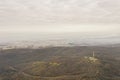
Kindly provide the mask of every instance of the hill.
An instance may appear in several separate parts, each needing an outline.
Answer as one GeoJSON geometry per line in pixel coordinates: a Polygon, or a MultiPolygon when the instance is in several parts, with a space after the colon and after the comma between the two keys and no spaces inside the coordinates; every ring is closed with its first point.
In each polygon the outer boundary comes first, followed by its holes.
{"type": "Polygon", "coordinates": [[[120,47],[109,47],[91,46],[79,46],[75,47],[53,47],[37,49],[13,49],[0,51],[0,80],[120,80],[120,51],[119,49],[120,47]],[[95,54],[93,57],[92,53],[94,50],[95,54]]]}

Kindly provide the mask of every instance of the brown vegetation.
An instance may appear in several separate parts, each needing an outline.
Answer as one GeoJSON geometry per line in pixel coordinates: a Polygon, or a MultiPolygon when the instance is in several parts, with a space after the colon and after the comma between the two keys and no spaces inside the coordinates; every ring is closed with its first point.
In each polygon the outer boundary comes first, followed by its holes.
{"type": "Polygon", "coordinates": [[[101,47],[93,46],[86,47],[88,46],[83,46],[81,47],[55,47],[40,49],[16,49],[1,51],[0,54],[0,80],[120,80],[120,51],[119,49],[120,47],[101,47]],[[93,49],[95,52],[95,58],[91,57],[93,49]],[[96,59],[95,61],[92,59],[96,59]]]}

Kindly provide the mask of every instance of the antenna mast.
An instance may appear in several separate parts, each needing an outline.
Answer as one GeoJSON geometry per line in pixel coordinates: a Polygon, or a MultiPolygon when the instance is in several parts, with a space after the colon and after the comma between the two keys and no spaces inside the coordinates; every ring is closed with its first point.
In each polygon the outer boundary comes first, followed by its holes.
{"type": "Polygon", "coordinates": [[[95,57],[95,52],[93,50],[93,57],[95,57]]]}

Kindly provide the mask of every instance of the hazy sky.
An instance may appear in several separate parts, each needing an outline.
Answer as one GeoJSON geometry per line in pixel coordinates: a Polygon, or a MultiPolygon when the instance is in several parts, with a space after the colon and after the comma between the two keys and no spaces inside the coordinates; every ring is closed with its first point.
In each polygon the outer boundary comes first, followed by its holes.
{"type": "Polygon", "coordinates": [[[25,31],[32,32],[87,32],[91,31],[112,32],[119,32],[120,28],[120,24],[119,26],[120,20],[120,0],[0,0],[0,33],[13,32],[27,32],[25,31]]]}

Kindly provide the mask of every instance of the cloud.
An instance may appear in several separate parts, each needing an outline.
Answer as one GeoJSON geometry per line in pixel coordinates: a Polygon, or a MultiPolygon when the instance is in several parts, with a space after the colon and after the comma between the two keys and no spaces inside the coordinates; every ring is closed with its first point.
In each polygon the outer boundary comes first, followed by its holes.
{"type": "Polygon", "coordinates": [[[0,0],[0,25],[35,25],[53,23],[58,23],[63,24],[68,23],[66,24],[73,23],[78,24],[83,23],[87,24],[96,23],[108,23],[106,24],[113,23],[120,23],[120,0],[0,0]]]}

